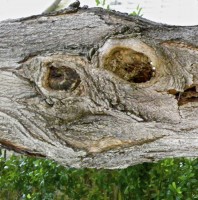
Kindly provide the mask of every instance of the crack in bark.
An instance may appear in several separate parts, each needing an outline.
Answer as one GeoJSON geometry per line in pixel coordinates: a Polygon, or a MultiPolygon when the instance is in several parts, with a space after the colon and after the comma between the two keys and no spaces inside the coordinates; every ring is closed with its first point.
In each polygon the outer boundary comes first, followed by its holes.
{"type": "Polygon", "coordinates": [[[28,149],[28,148],[14,143],[9,141],[0,139],[0,143],[3,148],[14,151],[21,154],[26,154],[30,156],[37,157],[45,157],[47,156],[38,152],[35,152],[30,149],[28,149]]]}
{"type": "Polygon", "coordinates": [[[185,50],[192,51],[192,53],[198,53],[198,47],[196,45],[192,44],[189,43],[185,41],[173,40],[168,40],[170,41],[165,41],[161,43],[163,45],[167,47],[174,47],[179,48],[185,50]]]}
{"type": "Polygon", "coordinates": [[[75,149],[81,149],[86,151],[88,155],[92,154],[101,153],[107,152],[112,150],[130,148],[130,147],[139,146],[143,146],[141,145],[152,143],[160,139],[166,137],[164,136],[159,136],[154,138],[146,139],[130,140],[127,141],[112,137],[105,137],[101,139],[94,141],[89,141],[87,140],[79,142],[79,141],[73,139],[69,139],[69,138],[65,140],[68,145],[69,143],[69,147],[71,147],[75,149]]]}

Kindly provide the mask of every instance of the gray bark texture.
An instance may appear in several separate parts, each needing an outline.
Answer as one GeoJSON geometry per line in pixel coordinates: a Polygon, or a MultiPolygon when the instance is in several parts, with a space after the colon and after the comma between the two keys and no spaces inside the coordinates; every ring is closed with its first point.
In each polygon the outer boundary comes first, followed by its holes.
{"type": "Polygon", "coordinates": [[[68,167],[109,168],[122,168],[144,162],[155,162],[166,157],[198,157],[198,26],[181,27],[158,24],[139,17],[133,17],[126,14],[95,8],[89,9],[71,7],[58,12],[14,20],[0,21],[0,143],[2,147],[29,155],[50,158],[68,167]]]}

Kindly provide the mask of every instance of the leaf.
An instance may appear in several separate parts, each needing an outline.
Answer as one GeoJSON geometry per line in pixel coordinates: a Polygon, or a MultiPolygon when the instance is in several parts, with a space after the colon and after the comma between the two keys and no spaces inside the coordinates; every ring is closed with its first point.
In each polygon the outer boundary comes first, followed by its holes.
{"type": "Polygon", "coordinates": [[[176,183],[174,182],[173,181],[172,185],[174,189],[178,188],[176,187],[176,183]]]}
{"type": "Polygon", "coordinates": [[[97,6],[100,5],[100,0],[95,0],[97,6]]]}

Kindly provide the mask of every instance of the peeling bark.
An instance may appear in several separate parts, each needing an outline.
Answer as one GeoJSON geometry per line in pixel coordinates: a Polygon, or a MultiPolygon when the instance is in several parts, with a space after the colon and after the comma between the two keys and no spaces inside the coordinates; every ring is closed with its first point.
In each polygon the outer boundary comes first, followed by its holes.
{"type": "Polygon", "coordinates": [[[169,157],[198,157],[198,151],[198,26],[181,27],[158,24],[139,17],[133,17],[120,13],[97,8],[87,9],[68,8],[58,12],[14,20],[0,22],[0,146],[25,154],[53,159],[65,166],[80,167],[111,168],[122,168],[144,162],[152,162],[169,157]]]}

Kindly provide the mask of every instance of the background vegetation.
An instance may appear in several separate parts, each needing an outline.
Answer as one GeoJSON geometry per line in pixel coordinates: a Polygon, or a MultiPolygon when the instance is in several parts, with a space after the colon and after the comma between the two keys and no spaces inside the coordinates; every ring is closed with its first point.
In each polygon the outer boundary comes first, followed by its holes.
{"type": "Polygon", "coordinates": [[[176,159],[168,159],[155,163],[146,163],[130,167],[126,169],[111,170],[101,169],[68,169],[50,160],[31,158],[23,156],[14,156],[14,155],[7,159],[5,157],[2,152],[0,159],[0,200],[7,200],[31,199],[36,200],[91,200],[145,200],[150,199],[163,200],[194,200],[198,199],[198,159],[188,159],[184,158],[176,159]]]}

